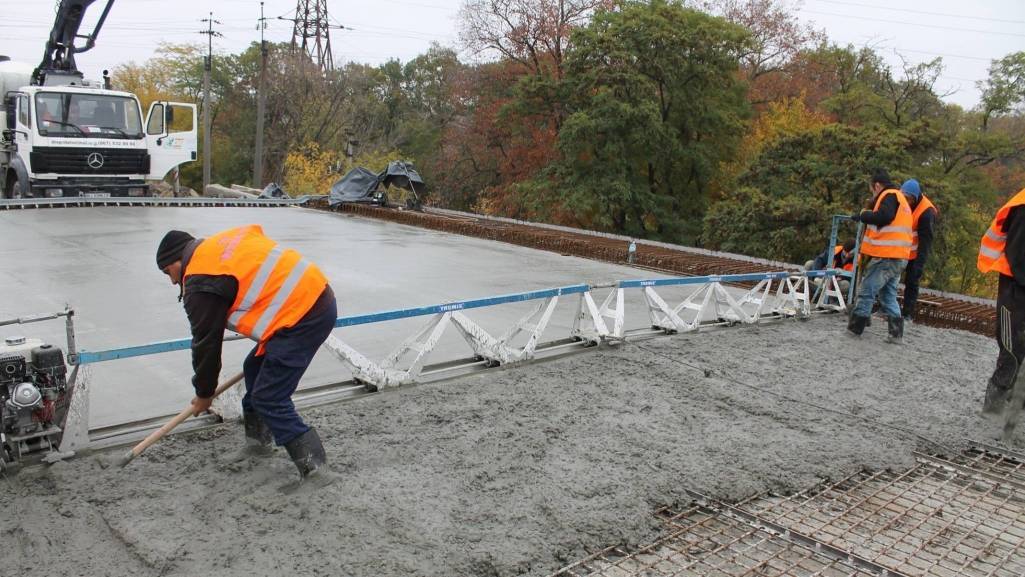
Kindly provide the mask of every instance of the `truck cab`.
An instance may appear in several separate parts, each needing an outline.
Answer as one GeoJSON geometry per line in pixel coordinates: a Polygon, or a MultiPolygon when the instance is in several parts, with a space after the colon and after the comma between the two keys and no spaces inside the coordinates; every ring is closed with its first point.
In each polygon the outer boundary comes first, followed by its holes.
{"type": "Polygon", "coordinates": [[[59,85],[54,86],[24,86],[5,94],[6,124],[0,144],[0,188],[6,198],[90,196],[143,196],[148,194],[147,180],[161,180],[173,168],[196,159],[196,105],[159,101],[152,104],[144,123],[138,100],[133,94],[85,85],[59,85]]]}

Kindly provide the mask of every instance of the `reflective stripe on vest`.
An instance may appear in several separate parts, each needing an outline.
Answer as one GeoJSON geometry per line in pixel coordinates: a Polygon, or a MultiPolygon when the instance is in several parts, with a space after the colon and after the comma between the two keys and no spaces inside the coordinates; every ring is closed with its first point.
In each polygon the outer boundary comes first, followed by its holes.
{"type": "Polygon", "coordinates": [[[883,201],[887,195],[894,195],[898,202],[898,208],[892,222],[884,226],[868,225],[863,239],[861,253],[865,255],[880,258],[908,259],[911,251],[913,227],[912,222],[912,213],[904,195],[896,189],[886,189],[878,195],[873,211],[878,211],[883,201]]]}
{"type": "Polygon", "coordinates": [[[992,271],[996,271],[1007,276],[1013,276],[1010,266],[1005,254],[1006,243],[1007,237],[1003,230],[1004,222],[1011,209],[1017,206],[1025,205],[1025,188],[1019,192],[1000,208],[987,231],[982,237],[977,262],[977,267],[980,272],[986,273],[992,271]]]}
{"type": "Polygon", "coordinates": [[[917,257],[918,245],[919,241],[918,236],[918,227],[920,219],[928,209],[932,208],[938,216],[938,210],[932,202],[923,194],[920,198],[919,202],[912,214],[913,238],[913,243],[911,249],[911,254],[908,260],[913,260],[917,257]]]}
{"type": "Polygon", "coordinates": [[[327,285],[327,281],[318,268],[302,258],[295,250],[279,248],[275,242],[263,235],[261,228],[255,224],[218,233],[200,243],[189,262],[184,275],[231,275],[238,281],[238,293],[228,313],[228,327],[260,342],[257,354],[263,354],[263,344],[277,331],[294,325],[309,311],[327,285]]]}
{"type": "Polygon", "coordinates": [[[239,303],[234,312],[228,317],[228,327],[232,330],[238,330],[237,325],[245,313],[249,311],[255,302],[257,297],[262,291],[273,270],[282,256],[283,252],[279,247],[274,247],[263,262],[258,271],[253,281],[239,303]]]}
{"type": "Polygon", "coordinates": [[[259,317],[254,326],[253,333],[258,340],[263,340],[263,336],[266,332],[271,322],[280,312],[282,307],[310,265],[310,264],[302,258],[295,266],[289,274],[281,288],[276,292],[274,298],[263,313],[259,317]]]}

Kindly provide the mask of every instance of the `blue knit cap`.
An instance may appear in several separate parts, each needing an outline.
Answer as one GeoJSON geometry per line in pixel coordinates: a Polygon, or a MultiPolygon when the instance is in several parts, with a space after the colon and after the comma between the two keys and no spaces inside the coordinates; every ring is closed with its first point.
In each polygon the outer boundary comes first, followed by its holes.
{"type": "Polygon", "coordinates": [[[901,191],[907,195],[911,196],[918,200],[921,194],[921,189],[918,181],[914,179],[909,179],[903,183],[901,187],[901,191]]]}

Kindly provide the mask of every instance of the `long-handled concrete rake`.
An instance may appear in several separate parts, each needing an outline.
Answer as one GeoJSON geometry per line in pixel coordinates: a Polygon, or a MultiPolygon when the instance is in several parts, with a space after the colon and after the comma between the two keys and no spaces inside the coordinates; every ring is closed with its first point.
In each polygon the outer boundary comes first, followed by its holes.
{"type": "MultiPolygon", "coordinates": [[[[160,439],[173,429],[192,415],[193,410],[191,405],[184,409],[176,416],[136,445],[127,453],[123,456],[119,462],[120,467],[125,467],[133,460],[140,455],[150,446],[160,439]]],[[[244,375],[241,372],[216,387],[213,397],[215,398],[230,388],[243,379],[244,375]]]]}
{"type": "Polygon", "coordinates": [[[1001,340],[1004,349],[1011,353],[1015,363],[1015,370],[1011,397],[1008,405],[1005,409],[1004,415],[1005,419],[1002,437],[1003,442],[1009,442],[1018,423],[1025,401],[1025,371],[1020,370],[1020,364],[1017,360],[1017,353],[1013,348],[1013,332],[1011,311],[1002,305],[999,312],[1000,316],[1001,340]]]}

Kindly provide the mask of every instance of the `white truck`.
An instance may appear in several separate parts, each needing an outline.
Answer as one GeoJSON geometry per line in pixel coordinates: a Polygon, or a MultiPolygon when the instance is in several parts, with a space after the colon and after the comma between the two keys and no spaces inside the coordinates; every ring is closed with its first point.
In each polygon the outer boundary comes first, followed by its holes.
{"type": "Polygon", "coordinates": [[[109,77],[105,74],[102,82],[85,80],[75,64],[73,55],[91,48],[113,2],[108,0],[104,11],[91,34],[82,36],[77,33],[85,10],[94,0],[61,0],[42,64],[35,68],[13,62],[0,55],[0,90],[4,104],[0,135],[0,197],[10,199],[33,197],[114,196],[145,196],[149,194],[148,180],[162,180],[172,169],[197,158],[196,106],[192,104],[158,101],[151,104],[145,123],[142,119],[138,98],[131,93],[111,90],[109,77]],[[76,38],[86,38],[86,46],[75,46],[76,38]]]}

